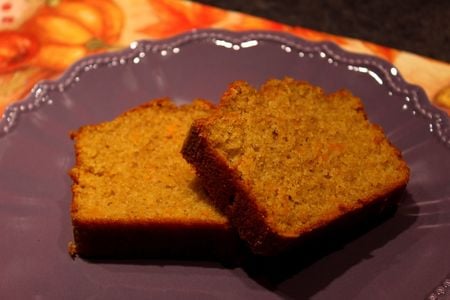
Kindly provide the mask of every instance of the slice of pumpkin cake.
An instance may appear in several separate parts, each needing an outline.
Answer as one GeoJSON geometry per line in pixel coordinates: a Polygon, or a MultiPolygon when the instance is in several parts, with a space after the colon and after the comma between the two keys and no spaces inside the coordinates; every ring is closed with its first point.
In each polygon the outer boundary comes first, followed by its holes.
{"type": "Polygon", "coordinates": [[[236,239],[226,217],[207,201],[205,195],[196,178],[193,168],[182,158],[180,151],[191,122],[195,119],[208,116],[214,107],[206,101],[198,100],[189,105],[178,107],[166,98],[152,101],[131,110],[111,121],[95,125],[84,126],[72,135],[75,145],[76,163],[70,173],[73,180],[73,199],[71,213],[73,226],[74,242],[71,246],[71,253],[86,257],[118,257],[125,256],[160,257],[185,256],[189,257],[225,255],[228,250],[232,248],[236,239]]]}
{"type": "Polygon", "coordinates": [[[195,167],[198,175],[215,205],[223,211],[237,229],[241,238],[247,241],[254,253],[266,255],[274,254],[305,237],[334,224],[345,217],[363,212],[376,215],[398,198],[391,196],[405,187],[409,177],[409,170],[399,151],[388,140],[380,127],[368,121],[361,101],[345,89],[328,95],[318,87],[289,78],[282,80],[270,80],[257,90],[244,81],[234,82],[225,93],[217,110],[210,115],[196,120],[191,128],[182,150],[184,158],[195,167]]]}

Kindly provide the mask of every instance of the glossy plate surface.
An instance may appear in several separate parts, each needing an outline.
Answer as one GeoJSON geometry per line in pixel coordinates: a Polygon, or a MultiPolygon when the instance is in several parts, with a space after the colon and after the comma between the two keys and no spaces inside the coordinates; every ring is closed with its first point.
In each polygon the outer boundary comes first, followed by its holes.
{"type": "Polygon", "coordinates": [[[5,299],[31,298],[44,299],[118,299],[129,298],[256,299],[445,299],[450,293],[450,134],[448,117],[430,106],[422,90],[404,82],[396,68],[377,58],[347,53],[331,43],[310,43],[288,35],[268,32],[233,33],[221,31],[196,31],[162,41],[133,43],[127,51],[91,57],[78,62],[58,80],[37,85],[27,99],[9,108],[1,121],[0,154],[0,295],[5,299]],[[264,269],[226,268],[215,262],[202,262],[155,260],[92,262],[80,259],[72,260],[67,253],[67,244],[72,238],[70,219],[71,181],[67,173],[74,162],[73,145],[68,133],[82,125],[109,120],[126,110],[152,98],[168,96],[180,103],[186,103],[197,97],[218,101],[229,82],[241,78],[257,86],[270,78],[289,76],[316,84],[331,92],[344,87],[363,99],[370,119],[382,126],[392,142],[400,148],[412,171],[406,194],[395,216],[348,243],[284,274],[282,270],[270,270],[280,273],[275,282],[268,282],[264,269]]]}

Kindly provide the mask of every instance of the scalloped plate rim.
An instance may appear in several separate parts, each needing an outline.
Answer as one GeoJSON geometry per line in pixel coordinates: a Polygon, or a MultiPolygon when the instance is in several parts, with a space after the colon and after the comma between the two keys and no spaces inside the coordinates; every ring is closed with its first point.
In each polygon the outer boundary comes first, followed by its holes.
{"type": "Polygon", "coordinates": [[[360,61],[365,63],[356,64],[356,66],[370,66],[381,72],[388,79],[390,86],[395,80],[397,85],[403,86],[402,94],[415,94],[417,100],[415,104],[421,116],[433,121],[434,125],[442,130],[436,135],[445,145],[450,147],[450,118],[442,111],[432,105],[422,87],[407,82],[395,66],[386,60],[372,55],[350,52],[331,41],[309,41],[289,33],[283,32],[264,30],[233,31],[218,29],[196,29],[163,39],[155,40],[144,39],[133,42],[126,48],[116,51],[91,55],[83,58],[73,64],[56,79],[41,80],[34,85],[25,97],[6,107],[0,120],[0,139],[20,124],[20,115],[24,113],[31,113],[39,109],[48,99],[46,91],[57,89],[58,85],[65,85],[60,92],[70,87],[77,74],[84,72],[83,68],[98,61],[108,61],[118,57],[132,57],[142,48],[146,51],[155,51],[168,48],[197,40],[219,38],[236,43],[252,39],[268,40],[273,42],[288,43],[301,48],[306,52],[317,52],[326,51],[328,55],[340,57],[345,61],[360,61]],[[397,75],[391,75],[387,70],[393,68],[397,70],[397,75]],[[43,92],[36,94],[42,88],[43,92]]]}

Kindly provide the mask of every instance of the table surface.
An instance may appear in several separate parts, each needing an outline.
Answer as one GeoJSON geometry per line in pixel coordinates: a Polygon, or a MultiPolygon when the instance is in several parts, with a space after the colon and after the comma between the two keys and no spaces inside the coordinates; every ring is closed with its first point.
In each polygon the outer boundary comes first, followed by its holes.
{"type": "Polygon", "coordinates": [[[370,41],[393,48],[400,49],[448,62],[450,62],[450,1],[424,1],[418,0],[396,1],[385,0],[369,1],[342,1],[290,0],[281,1],[275,0],[255,0],[251,1],[229,0],[197,0],[197,2],[246,13],[266,18],[294,26],[300,26],[334,34],[370,41]]]}

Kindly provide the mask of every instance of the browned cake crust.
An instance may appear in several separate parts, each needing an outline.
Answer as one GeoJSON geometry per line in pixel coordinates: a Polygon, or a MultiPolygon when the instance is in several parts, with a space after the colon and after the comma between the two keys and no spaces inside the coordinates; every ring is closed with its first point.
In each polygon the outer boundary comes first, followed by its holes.
{"type": "Polygon", "coordinates": [[[226,218],[209,205],[195,176],[194,172],[182,158],[179,152],[190,123],[184,124],[196,116],[206,116],[213,107],[208,102],[196,100],[192,105],[178,107],[166,98],[151,101],[127,112],[110,122],[82,127],[70,135],[75,142],[76,163],[70,174],[73,180],[72,192],[73,198],[71,211],[74,240],[69,246],[69,254],[90,258],[134,258],[138,257],[151,258],[223,258],[227,259],[237,251],[239,239],[226,218]],[[167,154],[158,148],[152,150],[148,145],[157,141],[148,138],[163,140],[162,145],[167,145],[167,154]],[[122,175],[113,172],[114,166],[123,166],[119,173],[130,174],[130,181],[114,178],[122,175]],[[156,159],[151,155],[163,155],[167,155],[168,162],[150,162],[156,159]],[[186,177],[186,184],[181,183],[182,187],[176,187],[173,182],[180,179],[172,177],[186,177]],[[125,192],[123,197],[116,196],[126,188],[136,189],[138,195],[131,195],[133,191],[125,192]],[[166,185],[168,190],[161,196],[151,196],[165,189],[166,185]],[[157,166],[156,170],[145,170],[146,166],[157,166]],[[182,202],[182,196],[193,198],[182,202]],[[174,198],[161,198],[175,193],[174,198]],[[135,174],[141,174],[142,178],[134,178],[135,174]],[[165,170],[165,164],[174,163],[165,170]],[[142,117],[141,123],[132,124],[142,117]],[[189,213],[189,217],[184,216],[184,211],[189,213]],[[134,130],[145,130],[137,134],[134,130]],[[151,212],[160,209],[158,214],[151,212]],[[148,179],[148,188],[144,183],[148,179]],[[137,157],[134,162],[133,152],[137,157]],[[124,206],[123,202],[131,202],[124,206]],[[176,130],[184,131],[179,134],[176,130]]]}
{"type": "MultiPolygon", "coordinates": [[[[288,247],[302,242],[310,237],[345,224],[352,224],[379,216],[389,208],[395,206],[399,198],[398,194],[404,190],[409,178],[409,170],[402,158],[400,152],[391,145],[382,132],[381,128],[368,122],[361,102],[347,91],[341,91],[331,95],[324,95],[323,91],[304,82],[299,82],[288,78],[281,81],[272,80],[267,83],[258,91],[253,91],[247,83],[238,81],[232,84],[223,97],[217,113],[194,122],[186,139],[182,151],[183,157],[194,166],[199,177],[210,198],[220,210],[224,212],[238,231],[241,238],[246,241],[254,253],[264,255],[271,255],[276,254],[288,247]],[[253,178],[245,178],[240,163],[232,165],[232,161],[217,149],[223,146],[222,140],[219,144],[212,136],[218,128],[215,124],[230,124],[223,134],[240,130],[238,126],[233,128],[239,118],[248,119],[253,115],[241,113],[243,110],[248,111],[259,109],[253,104],[249,104],[253,96],[279,101],[278,96],[284,99],[285,95],[283,91],[287,89],[301,94],[306,89],[309,96],[318,97],[322,101],[332,101],[349,98],[357,115],[359,114],[362,122],[369,124],[369,131],[375,133],[376,138],[369,143],[381,143],[389,152],[387,156],[398,164],[400,169],[398,178],[386,184],[370,195],[360,199],[355,199],[353,203],[335,204],[336,208],[321,214],[313,211],[312,214],[319,214],[319,220],[311,225],[306,225],[295,231],[288,227],[282,232],[274,226],[274,222],[269,221],[268,216],[273,212],[264,207],[256,194],[253,178]],[[271,94],[275,95],[274,99],[269,98],[271,94]]],[[[231,150],[237,152],[243,152],[242,148],[231,150]]],[[[270,158],[271,153],[262,153],[270,158]]],[[[275,202],[281,200],[276,198],[270,199],[275,202]]],[[[292,174],[284,174],[288,179],[292,174]]],[[[240,132],[240,138],[246,135],[240,132]]],[[[356,157],[362,161],[365,157],[356,157]]],[[[295,149],[288,149],[288,154],[295,149]]],[[[296,113],[301,117],[303,112],[296,113]]],[[[254,128],[260,124],[253,124],[254,128]]],[[[271,124],[263,124],[267,127],[271,124]]],[[[308,177],[302,179],[307,181],[308,177]]]]}
{"type": "Polygon", "coordinates": [[[69,249],[70,255],[96,259],[113,258],[162,258],[169,259],[178,258],[201,259],[230,259],[238,252],[238,239],[236,234],[228,227],[216,223],[189,224],[181,221],[177,223],[158,222],[140,222],[132,223],[114,222],[104,223],[94,222],[90,223],[74,221],[73,226],[74,242],[70,244],[75,249],[69,249]]]}
{"type": "Polygon", "coordinates": [[[203,122],[200,120],[192,126],[182,150],[183,157],[195,167],[197,175],[200,179],[211,201],[223,212],[227,215],[234,226],[236,227],[241,238],[249,243],[250,248],[257,254],[269,255],[278,253],[298,238],[296,237],[285,237],[278,234],[271,229],[265,221],[264,211],[261,211],[256,205],[254,200],[248,190],[251,189],[240,181],[238,175],[229,167],[224,159],[215,153],[214,149],[210,146],[207,138],[202,133],[203,122]]]}
{"type": "Polygon", "coordinates": [[[241,238],[246,241],[253,252],[260,255],[275,255],[288,248],[320,236],[324,232],[330,235],[334,232],[341,234],[345,230],[359,222],[373,222],[375,218],[389,212],[398,204],[399,196],[403,193],[406,183],[393,188],[390,192],[374,199],[366,205],[341,215],[338,219],[324,221],[322,225],[311,231],[298,236],[283,236],[273,230],[265,221],[265,213],[258,208],[248,191],[249,187],[242,183],[221,157],[214,155],[214,151],[208,145],[208,141],[197,132],[202,130],[198,121],[191,129],[182,152],[187,161],[196,167],[197,174],[202,181],[211,201],[227,215],[232,223],[236,227],[241,238]],[[340,228],[333,228],[336,224],[340,228]]]}

